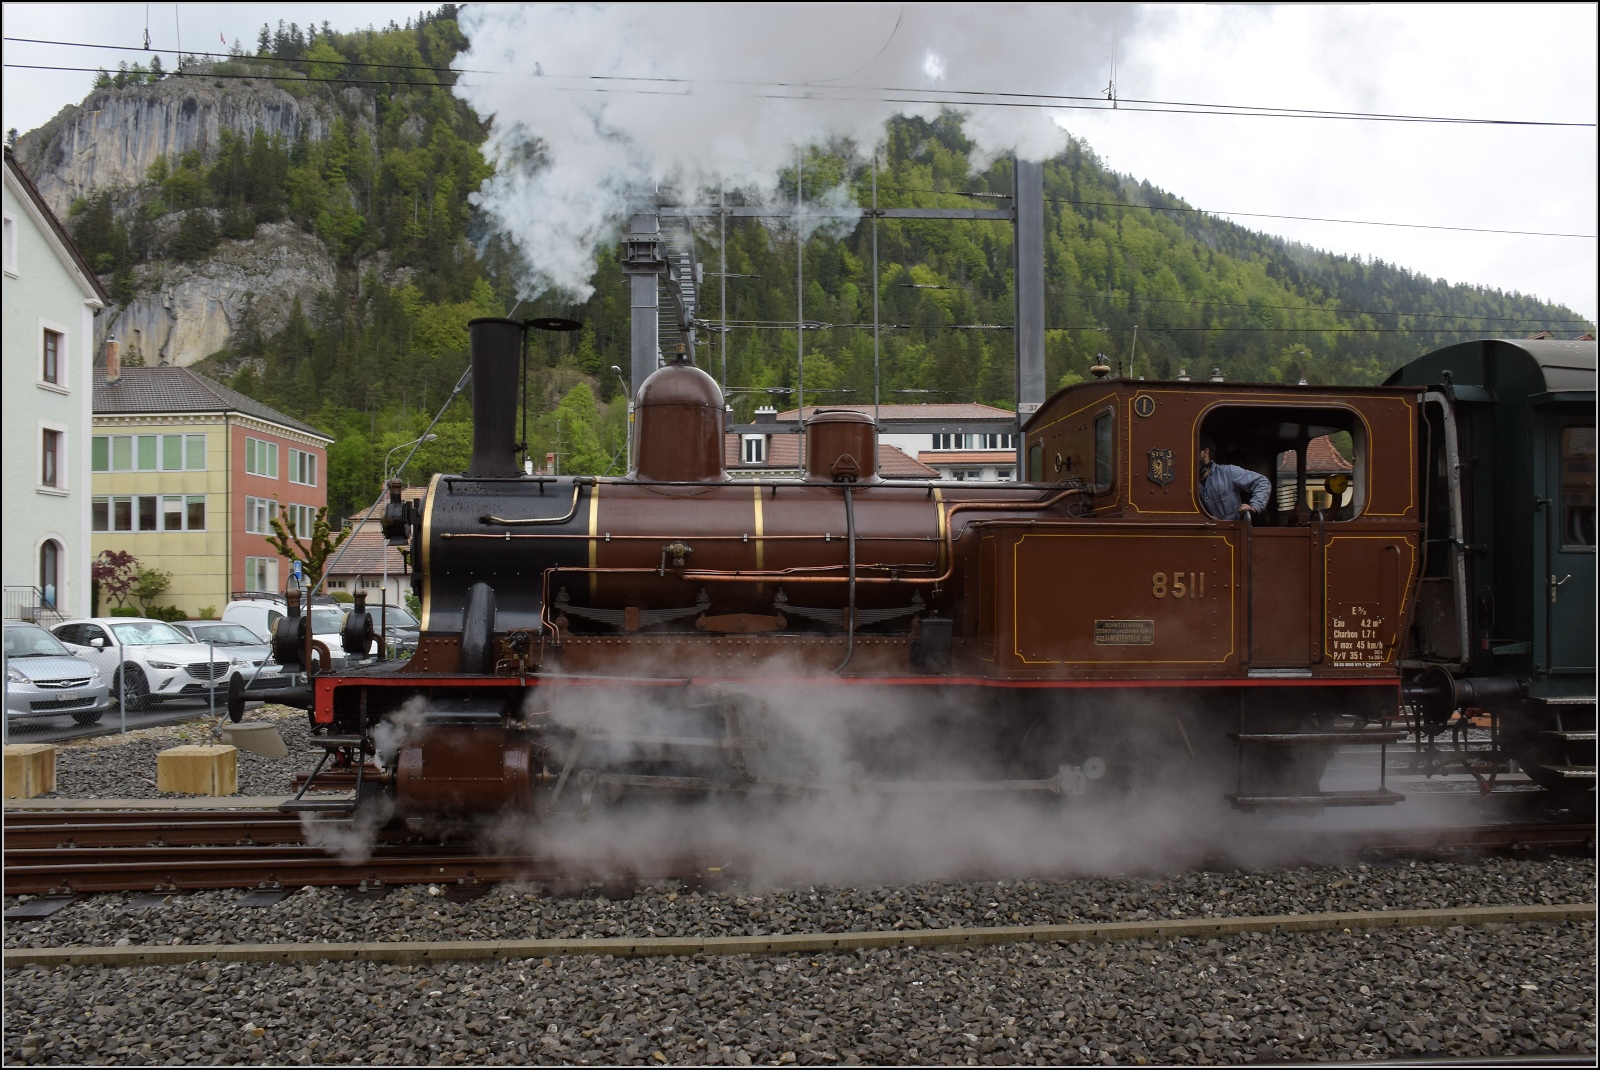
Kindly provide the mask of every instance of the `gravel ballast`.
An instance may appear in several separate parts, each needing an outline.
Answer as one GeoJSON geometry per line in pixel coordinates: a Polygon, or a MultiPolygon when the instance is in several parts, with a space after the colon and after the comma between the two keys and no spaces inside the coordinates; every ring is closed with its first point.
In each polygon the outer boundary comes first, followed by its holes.
{"type": "Polygon", "coordinates": [[[1574,904],[1595,902],[1595,863],[1590,857],[1540,860],[1498,859],[1480,863],[1410,862],[1397,865],[1182,873],[1157,878],[1114,876],[1062,880],[932,881],[891,886],[802,886],[763,888],[732,882],[716,890],[690,891],[668,882],[653,882],[630,899],[614,901],[597,896],[550,897],[538,886],[506,883],[466,902],[453,902],[442,886],[407,885],[375,900],[355,897],[337,888],[305,888],[270,910],[238,906],[241,891],[225,890],[174,895],[158,910],[129,908],[139,897],[128,894],[103,894],[78,901],[43,919],[10,921],[5,930],[5,947],[112,946],[134,944],[216,944],[297,941],[531,939],[642,936],[727,936],[1046,924],[1528,904],[1574,904]]]}
{"type": "Polygon", "coordinates": [[[621,1063],[743,1065],[754,1063],[1179,1063],[1594,1053],[1595,930],[1592,922],[1566,925],[1357,933],[1250,934],[1224,939],[876,952],[795,957],[708,957],[629,960],[591,957],[409,967],[368,964],[215,965],[7,970],[5,1056],[8,1063],[621,1063]]]}
{"type": "MultiPolygon", "coordinates": [[[[3,1051],[7,1063],[527,1063],[1224,1063],[1595,1052],[1596,941],[1592,921],[1551,925],[1253,934],[1210,939],[894,950],[834,954],[616,959],[587,956],[494,963],[269,965],[204,962],[175,966],[7,968],[3,1051]]],[[[6,922],[6,948],[248,943],[763,935],[1595,902],[1594,858],[1515,857],[1244,870],[1171,869],[1062,879],[928,880],[870,884],[726,881],[697,891],[672,882],[646,882],[631,899],[555,895],[535,884],[504,884],[460,902],[444,886],[402,886],[375,900],[332,889],[303,888],[272,908],[241,907],[239,891],[185,893],[144,909],[133,895],[88,896],[45,918],[6,922]]],[[[207,724],[73,743],[58,753],[59,797],[154,798],[155,754],[178,743],[206,742],[207,724]]],[[[292,752],[286,760],[239,754],[240,795],[284,795],[309,750],[303,711],[252,712],[279,725],[292,752]]]]}

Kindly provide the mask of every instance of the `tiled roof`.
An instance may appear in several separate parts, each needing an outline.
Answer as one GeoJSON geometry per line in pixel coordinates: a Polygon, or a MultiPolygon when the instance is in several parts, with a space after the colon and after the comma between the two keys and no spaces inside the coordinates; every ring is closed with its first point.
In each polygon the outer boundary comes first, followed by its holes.
{"type": "MultiPolygon", "coordinates": [[[[384,490],[372,506],[361,512],[351,515],[348,519],[349,524],[359,524],[364,522],[381,520],[385,507],[389,500],[388,490],[384,490]]],[[[406,487],[401,490],[402,501],[420,502],[426,496],[427,488],[423,487],[406,487]]]]}
{"type": "Polygon", "coordinates": [[[93,394],[93,411],[95,415],[235,412],[308,434],[331,443],[333,439],[315,428],[184,367],[172,366],[124,367],[117,382],[105,382],[103,368],[97,368],[93,394]]]}
{"type": "Polygon", "coordinates": [[[935,479],[939,477],[939,472],[916,460],[894,445],[879,443],[879,470],[882,477],[887,479],[902,478],[935,479]]]}
{"type": "MultiPolygon", "coordinates": [[[[1015,421],[1015,414],[1010,411],[979,403],[928,403],[924,404],[883,404],[878,407],[879,418],[886,420],[976,420],[1015,421]]],[[[853,404],[833,404],[805,407],[806,419],[819,410],[848,410],[872,415],[874,406],[853,404]]],[[[799,410],[788,410],[776,415],[779,421],[795,421],[799,410]]]]}
{"type": "Polygon", "coordinates": [[[1017,459],[1016,450],[952,451],[920,451],[916,459],[924,465],[988,465],[997,464],[1015,466],[1017,459]]]}
{"type": "MultiPolygon", "coordinates": [[[[1309,441],[1306,453],[1306,469],[1309,474],[1328,474],[1353,471],[1353,466],[1336,449],[1328,436],[1321,436],[1309,441]]],[[[1288,450],[1279,457],[1278,472],[1293,473],[1296,467],[1293,453],[1288,450]]]]}
{"type": "Polygon", "coordinates": [[[408,575],[400,547],[387,546],[383,535],[379,530],[353,533],[342,548],[342,555],[338,560],[337,571],[331,572],[330,576],[381,576],[385,569],[385,555],[388,559],[387,571],[391,575],[408,575]]]}
{"type": "MultiPolygon", "coordinates": [[[[767,436],[768,446],[766,463],[761,465],[745,465],[741,459],[741,435],[731,433],[724,436],[724,464],[730,471],[751,472],[763,469],[794,470],[801,467],[799,435],[784,433],[767,436]]],[[[896,446],[880,443],[878,447],[879,474],[884,478],[938,478],[939,473],[914,459],[896,446]]]]}

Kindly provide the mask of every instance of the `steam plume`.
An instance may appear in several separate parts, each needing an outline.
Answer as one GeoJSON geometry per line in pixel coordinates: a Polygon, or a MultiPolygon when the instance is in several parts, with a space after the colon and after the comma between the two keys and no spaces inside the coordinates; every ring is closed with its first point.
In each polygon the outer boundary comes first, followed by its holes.
{"type": "MultiPolygon", "coordinates": [[[[688,190],[722,184],[758,196],[772,194],[779,170],[793,164],[797,147],[822,143],[875,147],[893,114],[934,118],[942,104],[907,102],[920,91],[986,91],[1094,95],[1106,84],[1114,28],[1126,35],[1138,10],[1108,6],[1020,5],[472,5],[460,15],[471,44],[456,63],[465,73],[458,91],[493,126],[485,150],[497,169],[476,198],[498,228],[514,239],[527,261],[526,293],[560,290],[581,299],[590,294],[595,250],[611,238],[633,192],[666,183],[688,190]]],[[[1061,149],[1064,137],[1051,108],[973,107],[964,126],[981,159],[1012,151],[1040,159],[1061,149]]]]}

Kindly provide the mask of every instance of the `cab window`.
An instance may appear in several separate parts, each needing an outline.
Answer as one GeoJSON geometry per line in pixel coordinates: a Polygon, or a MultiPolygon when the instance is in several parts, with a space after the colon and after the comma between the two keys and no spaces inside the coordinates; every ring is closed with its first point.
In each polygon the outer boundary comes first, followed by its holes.
{"type": "Polygon", "coordinates": [[[1292,526],[1306,523],[1347,521],[1360,516],[1364,508],[1367,488],[1366,428],[1354,411],[1335,407],[1220,406],[1206,414],[1195,449],[1197,457],[1201,444],[1214,444],[1213,461],[1245,468],[1267,478],[1272,488],[1265,510],[1254,522],[1264,526],[1292,526]]]}
{"type": "Polygon", "coordinates": [[[1111,489],[1114,476],[1114,413],[1108,411],[1097,416],[1094,423],[1094,432],[1095,490],[1100,493],[1111,489]]]}

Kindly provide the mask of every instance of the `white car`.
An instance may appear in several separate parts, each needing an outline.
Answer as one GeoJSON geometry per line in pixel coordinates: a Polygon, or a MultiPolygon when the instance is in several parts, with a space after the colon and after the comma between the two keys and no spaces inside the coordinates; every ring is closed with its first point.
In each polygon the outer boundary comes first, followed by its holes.
{"type": "Polygon", "coordinates": [[[56,626],[52,633],[72,651],[95,667],[130,712],[146,709],[154,702],[167,699],[207,697],[215,680],[219,700],[225,701],[228,676],[243,669],[227,654],[210,655],[206,647],[192,642],[167,623],[152,618],[83,618],[56,626]]]}
{"type": "MultiPolygon", "coordinates": [[[[221,619],[226,622],[240,624],[271,642],[278,622],[287,616],[286,602],[280,597],[265,596],[230,601],[225,607],[221,619]]],[[[324,603],[319,601],[310,608],[312,638],[327,645],[332,661],[331,668],[342,668],[346,661],[341,634],[346,611],[335,603],[324,603]]]]}

